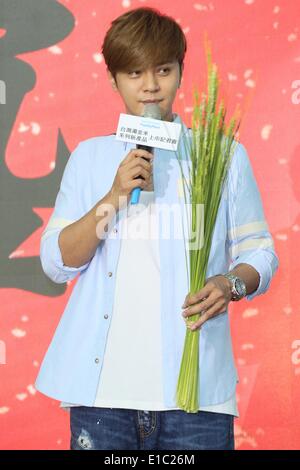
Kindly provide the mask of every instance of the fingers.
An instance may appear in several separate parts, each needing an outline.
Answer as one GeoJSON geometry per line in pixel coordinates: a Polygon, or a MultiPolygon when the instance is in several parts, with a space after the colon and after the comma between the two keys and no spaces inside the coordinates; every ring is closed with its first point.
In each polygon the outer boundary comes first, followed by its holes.
{"type": "Polygon", "coordinates": [[[190,319],[186,319],[187,323],[187,327],[193,331],[200,329],[205,322],[210,319],[222,313],[225,313],[226,309],[225,307],[224,309],[224,305],[222,302],[218,302],[215,304],[210,308],[206,311],[201,314],[199,319],[193,322],[192,323],[190,319]]]}
{"type": "Polygon", "coordinates": [[[140,183],[140,182],[145,180],[148,184],[152,176],[153,168],[152,164],[154,156],[151,153],[141,149],[132,149],[123,161],[119,166],[119,175],[123,184],[121,185],[125,188],[132,188],[140,186],[142,189],[146,186],[143,184],[136,184],[136,182],[140,183]],[[134,178],[134,182],[132,181],[134,178]]]}
{"type": "Polygon", "coordinates": [[[143,177],[145,181],[148,181],[151,175],[151,172],[147,169],[145,169],[141,166],[136,166],[134,169],[128,172],[128,176],[130,180],[136,177],[143,177]]]}
{"type": "Polygon", "coordinates": [[[207,284],[199,291],[193,294],[188,294],[185,299],[183,306],[183,308],[188,306],[199,302],[206,299],[210,295],[214,288],[211,284],[207,284]]]}
{"type": "MultiPolygon", "coordinates": [[[[132,149],[127,155],[121,163],[120,166],[126,165],[127,164],[132,161],[133,161],[137,158],[145,157],[149,161],[154,158],[153,154],[152,153],[142,149],[132,149]]],[[[144,159],[141,160],[145,161],[144,159]]]]}
{"type": "Polygon", "coordinates": [[[145,150],[141,149],[132,149],[120,164],[116,174],[114,180],[110,193],[114,195],[114,199],[117,203],[119,208],[123,207],[123,202],[120,202],[120,197],[126,196],[128,202],[132,190],[138,187],[142,189],[147,189],[152,186],[152,165],[154,156],[145,150]]]}
{"type": "Polygon", "coordinates": [[[134,168],[143,168],[148,171],[152,171],[152,163],[149,162],[149,160],[147,161],[142,157],[139,156],[135,158],[127,163],[126,168],[127,171],[131,170],[134,168]]]}
{"type": "Polygon", "coordinates": [[[198,301],[197,303],[193,304],[189,304],[188,308],[187,308],[181,313],[184,317],[196,314],[204,311],[206,312],[208,311],[216,305],[220,306],[226,310],[228,304],[228,300],[222,295],[221,296],[219,292],[216,288],[209,296],[202,301],[198,301]]]}
{"type": "Polygon", "coordinates": [[[139,188],[144,189],[147,187],[148,183],[148,182],[140,178],[136,178],[138,179],[134,179],[130,184],[129,182],[129,187],[130,191],[135,188],[139,188]]]}
{"type": "Polygon", "coordinates": [[[182,308],[186,309],[181,313],[184,318],[199,314],[201,315],[201,324],[212,316],[220,311],[226,311],[227,305],[228,303],[222,294],[219,290],[213,286],[207,284],[206,286],[196,293],[187,295],[182,308]]]}
{"type": "Polygon", "coordinates": [[[127,174],[121,181],[120,186],[121,184],[121,191],[125,191],[128,196],[130,192],[131,192],[133,188],[139,187],[142,189],[146,188],[148,184],[148,178],[146,179],[140,178],[142,177],[137,177],[133,179],[132,175],[127,174]]]}
{"type": "Polygon", "coordinates": [[[131,159],[123,166],[122,170],[126,173],[123,174],[126,175],[126,180],[129,181],[129,185],[130,189],[137,187],[144,189],[148,186],[151,180],[152,176],[152,164],[153,156],[152,154],[140,149],[136,149],[132,152],[131,159]]]}
{"type": "Polygon", "coordinates": [[[216,302],[216,299],[212,296],[211,296],[202,301],[199,301],[193,304],[190,303],[189,305],[182,313],[183,316],[187,316],[195,314],[208,309],[212,307],[216,302]]]}

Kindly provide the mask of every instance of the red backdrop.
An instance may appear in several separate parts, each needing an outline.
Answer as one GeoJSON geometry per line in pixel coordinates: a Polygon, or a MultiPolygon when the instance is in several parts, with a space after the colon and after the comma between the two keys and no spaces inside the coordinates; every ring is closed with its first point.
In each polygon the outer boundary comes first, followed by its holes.
{"type": "MultiPolygon", "coordinates": [[[[236,449],[297,449],[300,445],[299,407],[300,377],[300,293],[298,282],[300,275],[299,243],[300,239],[300,191],[299,187],[300,165],[300,145],[299,118],[300,114],[299,73],[300,58],[299,37],[300,2],[287,0],[228,0],[194,1],[168,0],[138,1],[60,0],[61,15],[68,11],[74,23],[57,41],[14,54],[33,72],[32,84],[19,102],[4,149],[4,164],[13,176],[27,181],[51,175],[55,168],[59,130],[70,153],[79,141],[93,136],[115,132],[119,114],[123,109],[120,99],[110,88],[101,51],[104,34],[113,19],[129,9],[145,5],[155,7],[175,18],[184,29],[188,43],[183,82],[174,107],[189,126],[191,113],[193,85],[204,81],[206,72],[202,33],[206,30],[213,46],[213,58],[218,64],[229,106],[240,102],[245,111],[240,139],[247,149],[262,196],[265,212],[280,260],[280,267],[267,293],[249,302],[245,300],[231,307],[230,313],[234,350],[239,373],[238,398],[240,418],[235,421],[236,449]]],[[[39,367],[76,280],[59,295],[47,295],[11,285],[0,289],[1,322],[0,333],[0,363],[1,384],[0,409],[1,449],[69,449],[68,414],[59,408],[59,403],[36,392],[33,386],[39,367]]],[[[21,239],[8,254],[8,259],[38,257],[40,236],[53,208],[54,199],[49,207],[32,205],[31,211],[38,220],[39,227],[21,239]]],[[[9,28],[0,23],[0,43],[9,33],[9,28]]],[[[60,15],[59,10],[50,27],[55,31],[60,15]]],[[[15,14],[15,22],[22,27],[20,15],[15,14]]],[[[41,272],[28,273],[22,276],[42,276],[41,272]]],[[[8,205],[6,209],[14,217],[13,209],[8,205]]],[[[26,34],[36,34],[34,28],[26,34]]]]}

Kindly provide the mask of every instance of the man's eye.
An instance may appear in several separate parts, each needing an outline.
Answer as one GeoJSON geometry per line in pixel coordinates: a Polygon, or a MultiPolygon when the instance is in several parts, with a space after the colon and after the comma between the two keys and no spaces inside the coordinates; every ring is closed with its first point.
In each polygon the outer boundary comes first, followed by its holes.
{"type": "MultiPolygon", "coordinates": [[[[170,68],[168,67],[163,67],[159,69],[159,72],[162,72],[162,75],[168,74],[170,72],[170,68]]],[[[140,74],[142,72],[139,70],[135,70],[137,71],[129,71],[128,74],[132,76],[132,75],[135,76],[140,74]]]]}
{"type": "Polygon", "coordinates": [[[170,68],[168,67],[163,67],[159,70],[162,70],[166,72],[169,72],[170,70],[170,68]]]}

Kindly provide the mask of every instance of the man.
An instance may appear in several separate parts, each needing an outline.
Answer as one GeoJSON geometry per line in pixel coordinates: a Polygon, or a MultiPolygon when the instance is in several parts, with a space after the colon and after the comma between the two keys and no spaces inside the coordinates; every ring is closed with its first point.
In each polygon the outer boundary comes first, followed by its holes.
{"type": "MultiPolygon", "coordinates": [[[[227,191],[223,195],[215,227],[205,286],[196,295],[188,296],[183,239],[162,238],[162,222],[157,215],[160,207],[182,204],[178,188],[180,173],[175,153],[158,149],[153,154],[116,140],[115,135],[90,138],[77,146],[67,163],[53,213],[41,239],[41,260],[44,271],[55,282],[65,282],[80,274],[42,365],[36,383],[36,388],[47,395],[62,401],[62,406],[70,409],[71,449],[234,449],[233,422],[237,412],[235,393],[237,375],[233,358],[227,307],[230,300],[250,299],[266,291],[277,268],[278,262],[265,219],[259,193],[245,148],[238,144],[229,171],[227,191]],[[205,312],[192,327],[200,329],[200,368],[199,413],[187,413],[176,406],[175,394],[186,328],[188,316],[201,311],[205,312]],[[140,186],[143,209],[130,216],[128,207],[132,190],[140,186]],[[136,238],[137,228],[149,227],[150,220],[152,229],[159,236],[136,238]],[[185,318],[181,314],[183,301],[185,308],[185,318]]],[[[186,44],[182,30],[174,20],[150,8],[140,8],[126,13],[114,21],[105,38],[102,49],[112,87],[121,98],[128,114],[141,115],[146,102],[155,101],[160,108],[163,120],[179,122],[185,135],[189,132],[178,115],[173,113],[172,106],[181,81],[186,44]]]]}

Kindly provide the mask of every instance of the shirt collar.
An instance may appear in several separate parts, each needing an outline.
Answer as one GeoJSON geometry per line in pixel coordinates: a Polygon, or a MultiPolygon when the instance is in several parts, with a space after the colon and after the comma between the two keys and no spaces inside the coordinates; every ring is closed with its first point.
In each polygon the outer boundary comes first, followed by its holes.
{"type": "Polygon", "coordinates": [[[188,130],[187,126],[185,124],[181,118],[177,113],[173,113],[173,120],[172,122],[181,124],[182,126],[182,133],[186,133],[188,130]]]}

